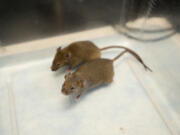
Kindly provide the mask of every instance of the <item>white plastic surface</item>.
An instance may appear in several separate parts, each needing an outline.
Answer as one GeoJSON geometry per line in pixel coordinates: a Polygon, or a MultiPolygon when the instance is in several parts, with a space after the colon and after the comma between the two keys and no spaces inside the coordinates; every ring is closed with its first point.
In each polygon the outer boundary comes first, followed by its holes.
{"type": "MultiPolygon", "coordinates": [[[[179,133],[179,126],[174,124],[179,122],[178,121],[174,121],[172,112],[176,113],[176,118],[179,118],[176,109],[166,104],[173,100],[165,100],[168,102],[163,102],[160,97],[166,98],[168,97],[162,95],[161,84],[155,79],[162,79],[157,75],[161,76],[165,71],[155,63],[158,61],[152,59],[152,52],[154,52],[154,57],[158,59],[163,55],[158,55],[158,49],[161,50],[169,45],[160,45],[166,42],[163,42],[156,46],[146,46],[141,43],[137,43],[132,40],[128,41],[122,36],[117,34],[111,36],[92,40],[100,47],[117,44],[122,44],[136,50],[142,57],[145,62],[153,69],[154,73],[145,72],[143,67],[133,58],[127,55],[114,63],[115,74],[113,83],[108,86],[101,87],[92,91],[86,92],[79,101],[75,101],[73,98],[62,95],[60,91],[64,78],[64,73],[60,71],[57,73],[50,72],[50,67],[53,56],[54,56],[55,48],[45,49],[40,51],[4,57],[2,59],[2,64],[0,70],[0,135],[7,135],[11,134],[16,135],[70,135],[118,135],[122,134],[131,135],[167,135],[179,133]],[[147,92],[147,88],[151,93],[150,97],[147,92]],[[156,93],[157,89],[159,94],[156,93]],[[171,108],[171,110],[165,110],[171,108]]],[[[111,58],[120,52],[118,50],[103,52],[103,57],[111,58]]],[[[161,62],[166,64],[162,57],[161,62]]],[[[171,72],[167,65],[166,69],[171,72]]]]}

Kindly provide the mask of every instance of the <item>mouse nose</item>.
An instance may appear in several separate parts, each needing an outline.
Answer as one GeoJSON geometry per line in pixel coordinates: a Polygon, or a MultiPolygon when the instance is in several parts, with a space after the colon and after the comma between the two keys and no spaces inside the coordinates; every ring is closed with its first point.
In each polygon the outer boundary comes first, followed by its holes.
{"type": "Polygon", "coordinates": [[[60,91],[65,95],[68,95],[68,92],[65,90],[60,91]]]}
{"type": "Polygon", "coordinates": [[[54,71],[58,70],[54,67],[52,66],[51,66],[51,70],[54,71]]]}

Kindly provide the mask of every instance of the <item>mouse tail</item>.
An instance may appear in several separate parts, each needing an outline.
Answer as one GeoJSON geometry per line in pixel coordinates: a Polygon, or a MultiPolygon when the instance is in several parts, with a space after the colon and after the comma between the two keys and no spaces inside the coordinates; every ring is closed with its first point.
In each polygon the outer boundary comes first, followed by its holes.
{"type": "Polygon", "coordinates": [[[117,60],[119,58],[128,51],[126,50],[125,50],[122,52],[114,58],[111,60],[113,61],[117,60]]]}
{"type": "Polygon", "coordinates": [[[125,50],[119,54],[119,55],[112,59],[114,61],[121,57],[121,56],[127,52],[128,52],[132,55],[143,65],[145,69],[151,71],[152,73],[152,71],[143,61],[139,55],[132,50],[128,48],[125,48],[125,50]]]}
{"type": "Polygon", "coordinates": [[[103,51],[109,49],[115,48],[118,49],[116,48],[123,49],[129,49],[123,46],[117,45],[111,45],[113,46],[108,46],[100,49],[100,51],[103,51]]]}

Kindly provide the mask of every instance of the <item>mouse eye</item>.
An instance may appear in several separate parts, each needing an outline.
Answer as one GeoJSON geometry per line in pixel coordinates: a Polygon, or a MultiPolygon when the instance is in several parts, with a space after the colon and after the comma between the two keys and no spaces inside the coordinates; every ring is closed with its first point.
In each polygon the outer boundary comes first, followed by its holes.
{"type": "Polygon", "coordinates": [[[75,89],[73,88],[75,87],[71,87],[71,90],[75,89]]]}
{"type": "Polygon", "coordinates": [[[57,63],[57,66],[60,66],[60,63],[57,63]]]}

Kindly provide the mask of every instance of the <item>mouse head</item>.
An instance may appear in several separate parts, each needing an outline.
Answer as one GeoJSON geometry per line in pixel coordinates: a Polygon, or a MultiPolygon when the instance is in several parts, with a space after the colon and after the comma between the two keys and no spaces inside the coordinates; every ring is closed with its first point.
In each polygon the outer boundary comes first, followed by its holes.
{"type": "Polygon", "coordinates": [[[69,72],[66,76],[65,74],[65,81],[63,85],[62,86],[61,92],[65,95],[69,95],[74,93],[78,93],[79,91],[85,87],[85,81],[76,77],[72,77],[74,76],[70,73],[69,72]]]}
{"type": "Polygon", "coordinates": [[[54,59],[52,63],[51,70],[54,71],[55,71],[64,66],[67,65],[71,56],[71,53],[66,51],[65,49],[61,49],[61,47],[59,47],[58,49],[57,47],[57,51],[55,55],[54,59]]]}

